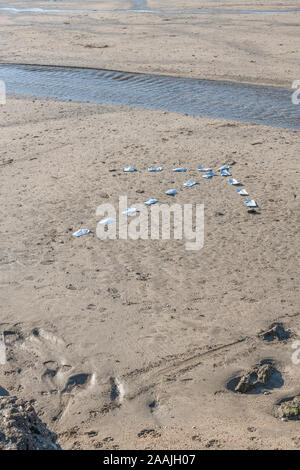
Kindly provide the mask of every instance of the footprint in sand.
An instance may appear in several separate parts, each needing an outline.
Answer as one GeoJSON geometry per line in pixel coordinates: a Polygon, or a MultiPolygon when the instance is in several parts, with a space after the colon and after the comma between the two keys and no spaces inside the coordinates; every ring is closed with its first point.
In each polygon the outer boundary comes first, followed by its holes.
{"type": "Polygon", "coordinates": [[[66,392],[70,393],[74,391],[76,389],[84,389],[91,383],[92,375],[90,374],[85,373],[81,373],[69,377],[66,384],[65,388],[63,389],[61,393],[66,393],[66,392]]]}
{"type": "Polygon", "coordinates": [[[125,393],[124,385],[116,378],[114,377],[110,377],[110,384],[111,388],[110,393],[110,400],[113,402],[117,401],[120,403],[123,401],[125,393]]]}

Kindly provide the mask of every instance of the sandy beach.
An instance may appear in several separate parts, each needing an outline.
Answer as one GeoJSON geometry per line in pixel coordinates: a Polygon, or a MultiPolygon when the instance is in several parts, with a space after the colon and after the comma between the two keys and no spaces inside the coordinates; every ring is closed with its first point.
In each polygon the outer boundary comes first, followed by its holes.
{"type": "MultiPolygon", "coordinates": [[[[31,63],[62,65],[84,66],[125,71],[158,73],[218,80],[280,85],[290,88],[293,81],[300,76],[299,56],[300,40],[298,32],[299,24],[299,14],[265,15],[233,15],[151,14],[115,12],[58,13],[48,14],[24,12],[20,14],[9,14],[2,12],[0,16],[1,36],[1,62],[31,63]]],[[[256,11],[289,10],[300,8],[298,0],[287,3],[273,1],[227,2],[209,1],[201,2],[194,0],[159,1],[148,0],[146,4],[148,9],[194,10],[252,10],[256,11]]],[[[132,8],[132,3],[124,1],[100,2],[90,1],[81,2],[75,1],[54,3],[26,1],[12,3],[22,8],[30,6],[49,8],[81,9],[83,4],[86,10],[96,9],[103,10],[113,8],[132,8]]]]}
{"type": "MultiPolygon", "coordinates": [[[[0,105],[1,144],[0,165],[2,175],[1,194],[0,300],[1,308],[0,332],[4,335],[6,361],[0,368],[0,391],[31,402],[40,420],[55,434],[62,449],[299,449],[298,421],[279,418],[277,412],[279,401],[300,394],[299,382],[300,366],[292,362],[293,342],[300,339],[299,284],[299,132],[254,124],[189,116],[175,113],[124,106],[66,102],[8,94],[6,105],[0,105]],[[130,206],[159,194],[161,202],[170,202],[163,190],[181,186],[187,179],[196,179],[200,184],[179,193],[175,202],[205,205],[204,247],[198,251],[186,251],[184,240],[100,240],[96,234],[98,205],[106,203],[117,205],[119,195],[127,195],[130,206]],[[264,360],[271,361],[281,380],[260,393],[234,393],[227,384],[264,360]],[[225,164],[259,204],[259,213],[250,214],[226,178],[201,179],[197,168],[201,164],[216,169],[225,164]],[[289,336],[269,341],[263,334],[277,321],[289,336]],[[86,226],[92,233],[78,239],[71,235],[86,226]],[[188,167],[188,174],[172,173],[173,167],[188,167]],[[148,166],[163,166],[161,173],[148,173],[148,166]],[[136,173],[122,173],[122,167],[136,166],[136,173]]],[[[144,14],[139,12],[16,13],[0,10],[1,40],[1,63],[66,65],[290,87],[299,78],[299,14],[257,15],[144,14]]],[[[142,8],[162,10],[291,10],[299,8],[299,2],[201,2],[190,0],[150,0],[142,8]]],[[[107,2],[84,1],[84,9],[132,9],[133,3],[120,1],[107,2]]],[[[51,2],[15,1],[14,8],[53,8],[51,2]]],[[[83,1],[55,2],[55,8],[81,9],[83,1]]]]}

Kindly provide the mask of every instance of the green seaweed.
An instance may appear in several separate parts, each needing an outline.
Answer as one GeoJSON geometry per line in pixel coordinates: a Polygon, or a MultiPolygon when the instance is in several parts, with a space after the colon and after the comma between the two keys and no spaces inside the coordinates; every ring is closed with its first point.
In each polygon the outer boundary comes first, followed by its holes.
{"type": "Polygon", "coordinates": [[[297,397],[292,400],[287,402],[283,402],[279,407],[279,416],[289,419],[300,419],[300,398],[297,397]]]}

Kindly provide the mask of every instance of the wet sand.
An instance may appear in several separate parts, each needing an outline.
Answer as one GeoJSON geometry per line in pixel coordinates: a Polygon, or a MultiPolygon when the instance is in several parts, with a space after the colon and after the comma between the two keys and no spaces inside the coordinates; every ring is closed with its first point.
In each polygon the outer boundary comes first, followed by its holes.
{"type": "MultiPolygon", "coordinates": [[[[6,364],[0,367],[0,386],[13,396],[32,401],[40,419],[57,435],[61,448],[132,448],[226,448],[299,448],[298,424],[275,418],[276,403],[283,398],[299,394],[299,365],[292,364],[292,342],[299,337],[298,235],[299,211],[299,133],[258,125],[231,122],[128,107],[59,102],[20,97],[9,97],[6,105],[0,107],[1,137],[1,214],[3,219],[1,238],[1,332],[5,332],[6,364]],[[127,195],[131,205],[159,194],[161,202],[169,202],[162,190],[180,186],[188,179],[197,179],[201,183],[176,195],[176,203],[205,203],[205,245],[199,252],[185,251],[184,241],[100,241],[95,234],[97,224],[96,207],[105,202],[117,203],[119,195],[127,195]],[[263,359],[272,359],[284,382],[263,394],[238,394],[228,390],[227,383],[263,359]],[[202,179],[196,169],[201,164],[215,168],[233,161],[232,176],[244,183],[249,195],[259,203],[260,215],[249,214],[227,178],[202,179]],[[292,332],[290,340],[267,342],[258,333],[267,330],[273,322],[280,322],[292,332]],[[94,233],[78,239],[71,236],[79,227],[89,227],[94,233]],[[155,175],[145,171],[149,165],[163,165],[164,171],[155,175]],[[189,174],[173,174],[171,167],[186,166],[189,174]],[[139,171],[125,175],[120,169],[133,164],[139,171]]],[[[0,15],[1,24],[14,33],[12,39],[3,33],[2,61],[78,65],[210,78],[284,84],[297,77],[296,53],[281,56],[278,49],[266,54],[266,28],[270,24],[278,41],[292,45],[298,17],[238,18],[179,18],[168,23],[157,17],[114,14],[106,15],[99,26],[94,16],[69,17],[59,16],[0,15]],[[189,53],[198,47],[191,25],[200,31],[206,25],[204,53],[189,69],[189,53]],[[235,43],[242,31],[249,42],[254,33],[258,44],[250,53],[235,43]],[[217,33],[220,23],[227,33],[222,56],[212,65],[213,50],[224,41],[217,33]],[[110,45],[102,49],[75,44],[75,40],[83,44],[110,45]],[[255,57],[257,67],[251,71],[247,58],[255,57]],[[228,49],[230,30],[236,41],[228,49]],[[259,31],[248,30],[250,21],[259,31]],[[224,58],[230,49],[230,64],[224,58]]],[[[280,7],[264,3],[263,9],[280,7]]],[[[171,8],[188,6],[175,2],[171,8]]],[[[147,2],[152,8],[164,5],[147,2]]]]}

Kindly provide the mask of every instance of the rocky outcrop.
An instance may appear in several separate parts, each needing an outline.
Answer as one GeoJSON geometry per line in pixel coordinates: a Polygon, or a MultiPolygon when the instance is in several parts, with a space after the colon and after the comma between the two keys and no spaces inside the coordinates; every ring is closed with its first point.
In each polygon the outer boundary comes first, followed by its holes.
{"type": "Polygon", "coordinates": [[[44,423],[39,419],[34,409],[30,403],[14,397],[4,396],[0,396],[0,450],[59,450],[60,448],[56,443],[56,435],[48,429],[44,423]]]}
{"type": "Polygon", "coordinates": [[[262,365],[256,366],[250,371],[246,374],[241,377],[238,383],[235,388],[235,392],[247,393],[262,386],[267,385],[269,380],[276,371],[272,365],[268,364],[264,364],[262,365]]]}
{"type": "Polygon", "coordinates": [[[275,363],[269,359],[264,359],[252,367],[242,375],[231,378],[227,384],[227,389],[228,389],[235,393],[251,394],[268,393],[273,389],[282,387],[284,381],[281,372],[275,367],[275,363]]]}

